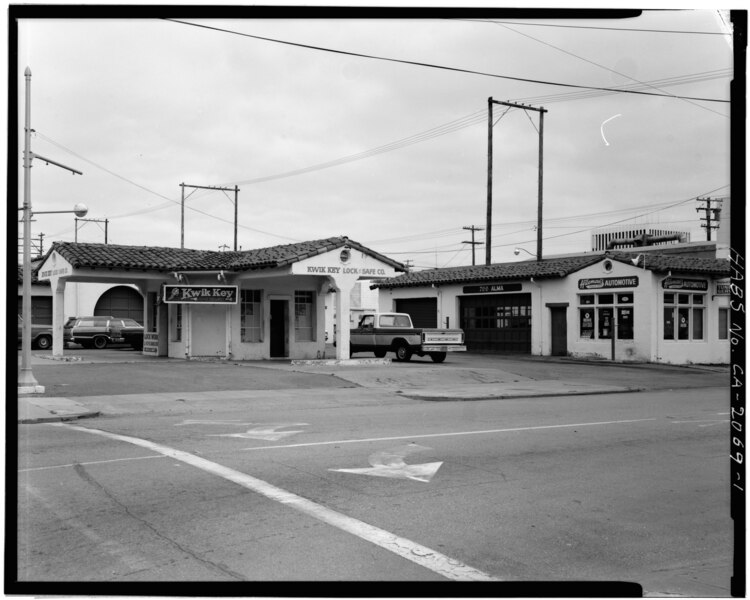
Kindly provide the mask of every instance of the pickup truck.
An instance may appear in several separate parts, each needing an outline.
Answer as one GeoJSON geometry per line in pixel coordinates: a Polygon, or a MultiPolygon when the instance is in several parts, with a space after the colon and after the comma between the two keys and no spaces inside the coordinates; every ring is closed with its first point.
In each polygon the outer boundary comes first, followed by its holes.
{"type": "Polygon", "coordinates": [[[429,355],[434,362],[439,363],[444,361],[448,352],[465,351],[463,329],[414,328],[409,313],[367,313],[361,317],[357,328],[350,330],[350,354],[365,352],[372,352],[381,359],[388,352],[395,352],[397,362],[408,362],[413,354],[420,356],[429,355]]]}

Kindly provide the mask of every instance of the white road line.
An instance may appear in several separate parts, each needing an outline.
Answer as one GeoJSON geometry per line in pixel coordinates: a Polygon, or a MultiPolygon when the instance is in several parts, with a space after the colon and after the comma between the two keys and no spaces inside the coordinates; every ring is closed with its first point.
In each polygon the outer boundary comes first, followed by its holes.
{"type": "Polygon", "coordinates": [[[459,581],[497,581],[494,577],[429,548],[333,510],[259,479],[192,454],[142,439],[65,423],[55,423],[50,426],[62,427],[101,436],[146,448],[228,480],[321,521],[385,549],[449,579],[459,581]]]}
{"type": "Polygon", "coordinates": [[[620,424],[643,422],[656,420],[656,417],[647,419],[623,420],[614,421],[582,423],[511,428],[457,432],[444,432],[440,433],[408,435],[374,438],[350,439],[292,444],[250,447],[243,449],[248,451],[259,450],[278,449],[341,444],[375,442],[412,439],[489,434],[550,429],[620,424]]]}
{"type": "Polygon", "coordinates": [[[56,465],[30,468],[20,469],[18,471],[19,473],[54,469],[74,467],[78,465],[88,466],[89,465],[106,464],[110,463],[128,461],[150,459],[156,458],[161,459],[165,456],[160,454],[158,455],[152,455],[137,457],[115,459],[96,461],[92,461],[77,463],[73,463],[56,465]]]}

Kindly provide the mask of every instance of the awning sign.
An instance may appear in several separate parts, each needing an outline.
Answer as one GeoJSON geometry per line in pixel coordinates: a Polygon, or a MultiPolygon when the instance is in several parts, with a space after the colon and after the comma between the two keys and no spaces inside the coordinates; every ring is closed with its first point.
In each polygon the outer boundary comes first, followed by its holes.
{"type": "Polygon", "coordinates": [[[165,285],[163,300],[166,303],[197,304],[237,304],[238,300],[238,286],[213,286],[191,285],[165,285]]]}
{"type": "Polygon", "coordinates": [[[578,282],[578,287],[580,290],[613,288],[626,287],[637,287],[639,284],[639,280],[637,276],[628,276],[626,277],[610,277],[591,279],[580,279],[578,282]]]}
{"type": "Polygon", "coordinates": [[[505,284],[493,284],[470,286],[463,286],[463,294],[481,293],[500,292],[522,291],[522,284],[518,283],[507,283],[505,284]]]}
{"type": "Polygon", "coordinates": [[[661,283],[664,289],[692,290],[701,291],[708,291],[708,280],[689,279],[668,277],[661,283]]]}

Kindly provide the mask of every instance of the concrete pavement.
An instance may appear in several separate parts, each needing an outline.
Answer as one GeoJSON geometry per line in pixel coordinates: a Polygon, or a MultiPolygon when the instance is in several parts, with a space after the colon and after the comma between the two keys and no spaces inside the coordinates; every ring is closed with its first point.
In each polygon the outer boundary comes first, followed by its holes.
{"type": "MultiPolygon", "coordinates": [[[[498,367],[453,367],[447,364],[437,365],[428,362],[417,365],[393,362],[389,358],[381,359],[362,357],[345,361],[331,360],[286,361],[254,361],[250,363],[239,363],[235,361],[213,361],[227,364],[298,373],[330,375],[366,389],[383,391],[414,399],[429,401],[458,401],[621,393],[643,391],[642,379],[634,378],[632,384],[620,385],[584,381],[585,377],[574,380],[566,380],[553,376],[546,378],[524,376],[498,367]]],[[[60,397],[47,397],[37,394],[23,394],[18,397],[18,423],[25,424],[71,420],[100,416],[100,412],[70,398],[60,397]]],[[[134,352],[113,356],[89,351],[85,356],[68,355],[61,361],[75,369],[75,364],[103,364],[115,362],[132,364],[137,371],[139,363],[184,361],[177,359],[156,359],[134,352]]],[[[32,365],[52,364],[59,359],[49,354],[33,354],[32,365]]],[[[637,365],[627,364],[646,374],[665,366],[647,364],[637,365]]],[[[723,370],[728,367],[684,367],[691,370],[723,370]]],[[[553,363],[558,358],[545,361],[545,357],[524,357],[531,361],[553,363]]],[[[597,368],[596,363],[583,361],[581,368],[597,368]]]]}

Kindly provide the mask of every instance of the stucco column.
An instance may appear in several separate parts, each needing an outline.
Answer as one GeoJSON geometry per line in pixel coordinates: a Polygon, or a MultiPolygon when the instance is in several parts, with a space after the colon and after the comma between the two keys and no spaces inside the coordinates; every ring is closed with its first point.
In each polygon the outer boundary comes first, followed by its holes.
{"type": "Polygon", "coordinates": [[[51,288],[53,294],[52,301],[52,332],[53,336],[52,349],[52,355],[55,357],[62,357],[64,347],[63,334],[63,328],[65,321],[65,299],[64,295],[66,283],[66,278],[55,277],[50,280],[51,288]]]}
{"type": "Polygon", "coordinates": [[[336,358],[340,360],[350,359],[350,296],[353,288],[358,279],[356,275],[329,276],[336,293],[336,358]]]}

